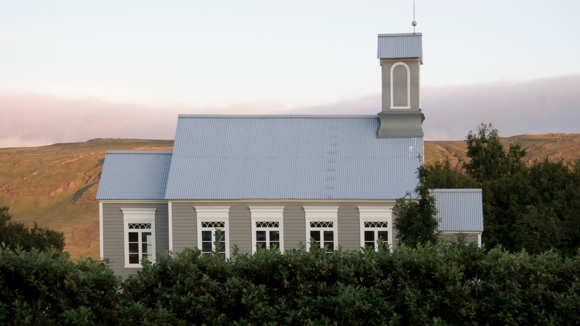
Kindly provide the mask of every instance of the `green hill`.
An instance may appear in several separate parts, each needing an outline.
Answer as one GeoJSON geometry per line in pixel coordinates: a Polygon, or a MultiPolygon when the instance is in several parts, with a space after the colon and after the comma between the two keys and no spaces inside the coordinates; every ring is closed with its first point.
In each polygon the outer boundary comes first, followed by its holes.
{"type": "MultiPolygon", "coordinates": [[[[9,206],[15,220],[31,224],[35,221],[42,226],[64,231],[67,245],[65,249],[70,252],[73,259],[81,256],[88,257],[99,257],[98,204],[95,199],[106,150],[172,150],[173,140],[96,139],[81,143],[69,143],[38,147],[0,149],[0,206],[9,206]]],[[[536,159],[548,159],[569,161],[580,159],[580,134],[547,134],[543,135],[524,135],[502,139],[506,144],[517,139],[529,151],[525,159],[529,163],[536,159]]],[[[425,156],[427,162],[441,161],[448,157],[457,169],[465,159],[466,148],[464,141],[425,141],[425,156]]]]}

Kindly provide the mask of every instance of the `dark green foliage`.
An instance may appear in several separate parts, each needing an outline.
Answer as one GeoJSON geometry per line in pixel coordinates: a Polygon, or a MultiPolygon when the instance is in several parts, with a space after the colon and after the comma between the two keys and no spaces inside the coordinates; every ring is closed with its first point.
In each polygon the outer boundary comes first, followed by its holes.
{"type": "Polygon", "coordinates": [[[24,224],[11,221],[12,217],[8,212],[8,207],[0,207],[0,244],[7,248],[15,249],[19,247],[25,250],[29,251],[33,248],[36,248],[40,250],[46,250],[52,248],[56,249],[56,253],[60,253],[63,251],[65,244],[63,232],[59,232],[46,228],[40,228],[35,222],[33,228],[27,228],[24,224]]]}
{"type": "Polygon", "coordinates": [[[503,146],[500,141],[499,133],[497,129],[493,129],[491,124],[481,124],[478,129],[478,133],[475,134],[470,131],[466,140],[468,150],[466,155],[472,160],[468,163],[464,163],[463,167],[469,176],[480,182],[495,180],[501,177],[509,177],[519,172],[526,167],[522,160],[526,153],[519,143],[511,143],[508,152],[504,151],[503,146]]]}
{"type": "Polygon", "coordinates": [[[415,190],[416,197],[411,196],[409,193],[404,197],[397,200],[393,210],[394,221],[393,225],[397,232],[397,240],[402,244],[413,247],[419,244],[434,243],[438,242],[438,231],[437,233],[438,222],[435,218],[437,211],[435,204],[435,199],[430,193],[425,181],[429,176],[430,171],[423,166],[420,166],[417,171],[419,182],[415,190]]]}
{"type": "Polygon", "coordinates": [[[483,242],[489,247],[500,245],[511,251],[518,251],[524,248],[530,253],[540,253],[549,249],[553,249],[564,255],[573,255],[580,247],[580,160],[574,163],[554,162],[547,160],[533,162],[529,167],[522,162],[525,152],[518,143],[511,143],[507,152],[500,142],[499,132],[490,126],[482,124],[476,134],[470,132],[466,141],[468,149],[467,155],[472,161],[464,165],[466,175],[451,169],[448,162],[426,166],[427,176],[425,183],[428,188],[483,188],[484,224],[483,242]]]}
{"type": "Polygon", "coordinates": [[[76,263],[70,261],[67,253],[57,255],[55,249],[44,251],[35,250],[25,251],[18,249],[13,251],[0,248],[0,325],[51,325],[74,324],[89,325],[96,324],[105,325],[115,320],[116,293],[121,279],[115,276],[105,263],[91,260],[83,260],[76,263]]]}
{"type": "Polygon", "coordinates": [[[217,253],[202,255],[200,251],[187,249],[173,257],[160,252],[156,264],[145,263],[142,270],[121,283],[103,263],[88,260],[74,264],[63,255],[53,255],[49,252],[0,251],[0,325],[36,324],[41,325],[374,325],[579,325],[580,319],[577,309],[580,304],[580,258],[578,254],[565,258],[553,252],[536,255],[521,252],[512,254],[499,248],[488,251],[473,244],[465,244],[461,237],[457,243],[411,247],[402,246],[394,250],[337,251],[325,253],[323,249],[315,248],[311,251],[291,250],[283,254],[275,250],[261,250],[253,255],[240,254],[234,249],[232,260],[225,260],[217,253]]]}

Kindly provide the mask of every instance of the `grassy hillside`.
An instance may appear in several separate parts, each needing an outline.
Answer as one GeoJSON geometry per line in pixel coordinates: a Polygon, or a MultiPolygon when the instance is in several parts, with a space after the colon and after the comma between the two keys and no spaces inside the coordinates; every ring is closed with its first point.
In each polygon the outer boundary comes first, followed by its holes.
{"type": "MultiPolygon", "coordinates": [[[[35,221],[40,225],[64,231],[67,245],[65,249],[70,252],[73,258],[84,256],[99,257],[98,204],[95,199],[106,150],[172,150],[173,140],[96,139],[82,143],[70,143],[39,147],[0,149],[0,206],[9,206],[16,220],[31,224],[35,221]]],[[[552,160],[562,159],[566,161],[580,159],[580,134],[547,134],[543,135],[523,135],[502,139],[505,144],[518,140],[529,151],[525,161],[531,162],[535,159],[541,160],[547,157],[552,160]]],[[[444,160],[447,156],[456,168],[460,167],[465,158],[466,147],[464,141],[426,141],[425,148],[426,161],[430,163],[444,160]]]]}
{"type": "Polygon", "coordinates": [[[9,206],[15,220],[31,224],[35,221],[41,226],[49,227],[60,231],[64,231],[67,245],[65,249],[71,253],[74,258],[81,256],[99,257],[98,204],[95,199],[106,150],[163,150],[172,149],[173,140],[137,140],[115,139],[96,139],[83,143],[70,143],[39,147],[0,149],[0,206],[9,206]]]}

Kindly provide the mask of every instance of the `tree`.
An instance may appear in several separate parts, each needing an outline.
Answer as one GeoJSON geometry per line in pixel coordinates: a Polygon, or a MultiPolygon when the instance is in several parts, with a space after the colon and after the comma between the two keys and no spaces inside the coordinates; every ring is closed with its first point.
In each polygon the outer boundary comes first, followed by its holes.
{"type": "Polygon", "coordinates": [[[451,169],[451,164],[447,156],[444,162],[436,162],[432,165],[425,165],[426,175],[425,184],[428,189],[445,189],[468,188],[480,188],[478,182],[471,177],[458,171],[451,169]]]}
{"type": "Polygon", "coordinates": [[[46,250],[52,248],[54,248],[58,254],[63,251],[65,244],[63,232],[59,232],[46,228],[40,228],[35,222],[33,227],[29,228],[23,224],[11,221],[12,215],[8,213],[9,207],[0,207],[0,243],[7,248],[14,249],[21,247],[24,251],[29,251],[33,248],[36,248],[40,250],[46,250]]]}
{"type": "Polygon", "coordinates": [[[438,241],[438,231],[437,233],[438,222],[435,217],[437,210],[435,203],[435,199],[430,193],[425,181],[428,177],[429,171],[423,165],[418,168],[417,174],[419,182],[414,191],[418,198],[413,198],[409,192],[405,197],[398,199],[397,200],[392,213],[396,217],[393,225],[397,232],[397,238],[400,243],[408,246],[415,247],[420,243],[425,244],[430,242],[434,243],[438,241]]]}
{"type": "Polygon", "coordinates": [[[466,156],[470,158],[470,162],[463,164],[463,167],[468,175],[480,182],[495,180],[501,177],[509,177],[525,168],[525,164],[522,160],[526,153],[519,143],[510,143],[508,152],[504,151],[503,145],[501,144],[498,130],[493,128],[491,122],[489,125],[481,124],[478,128],[477,135],[470,131],[466,138],[467,148],[468,150],[466,156]]]}

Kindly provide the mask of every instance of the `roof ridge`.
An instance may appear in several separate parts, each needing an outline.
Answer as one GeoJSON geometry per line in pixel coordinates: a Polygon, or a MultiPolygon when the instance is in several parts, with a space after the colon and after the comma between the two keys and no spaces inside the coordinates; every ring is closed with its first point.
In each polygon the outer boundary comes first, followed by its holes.
{"type": "Polygon", "coordinates": [[[215,115],[193,114],[179,114],[177,118],[208,118],[241,119],[310,119],[372,119],[376,119],[379,117],[376,115],[215,115]]]}
{"type": "Polygon", "coordinates": [[[107,149],[106,154],[144,154],[163,155],[170,155],[174,152],[170,151],[146,151],[126,150],[108,150],[107,149]]]}

